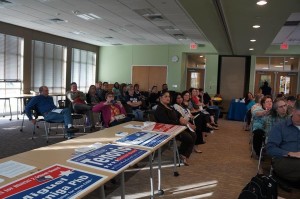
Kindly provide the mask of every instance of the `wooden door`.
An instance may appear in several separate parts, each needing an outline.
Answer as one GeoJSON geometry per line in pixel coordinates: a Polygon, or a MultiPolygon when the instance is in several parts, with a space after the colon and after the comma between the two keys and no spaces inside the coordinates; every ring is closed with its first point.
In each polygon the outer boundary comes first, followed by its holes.
{"type": "Polygon", "coordinates": [[[162,84],[166,83],[167,81],[167,67],[165,66],[133,66],[132,69],[132,84],[139,84],[140,87],[140,91],[149,91],[154,85],[158,86],[158,90],[160,90],[162,84]]]}

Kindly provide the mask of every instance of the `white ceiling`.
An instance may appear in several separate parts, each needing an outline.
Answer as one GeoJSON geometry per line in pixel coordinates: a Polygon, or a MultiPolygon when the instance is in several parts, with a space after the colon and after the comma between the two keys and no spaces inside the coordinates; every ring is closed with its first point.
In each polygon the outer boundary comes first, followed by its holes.
{"type": "Polygon", "coordinates": [[[256,49],[253,53],[264,53],[271,43],[279,44],[283,42],[287,42],[292,45],[300,45],[300,26],[283,26],[286,21],[300,21],[300,0],[272,0],[263,8],[258,7],[255,0],[0,0],[0,21],[72,39],[100,46],[123,45],[144,45],[189,44],[193,42],[204,45],[211,43],[220,54],[227,54],[242,55],[249,54],[249,48],[252,44],[248,41],[251,37],[251,27],[255,21],[262,22],[263,26],[261,32],[253,34],[258,40],[256,49]],[[93,13],[102,19],[85,20],[75,15],[93,13]],[[150,20],[145,13],[154,14],[163,18],[160,20],[150,20]],[[60,22],[54,22],[50,19],[60,19],[60,22]]]}

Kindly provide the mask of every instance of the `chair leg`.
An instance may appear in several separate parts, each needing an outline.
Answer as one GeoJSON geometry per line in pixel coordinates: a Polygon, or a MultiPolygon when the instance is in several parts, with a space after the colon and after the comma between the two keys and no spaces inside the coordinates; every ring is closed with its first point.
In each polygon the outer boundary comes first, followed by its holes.
{"type": "MultiPolygon", "coordinates": [[[[45,132],[46,139],[46,143],[48,143],[49,142],[48,137],[49,132],[48,129],[51,129],[47,127],[47,123],[45,120],[44,124],[45,132]]],[[[50,128],[50,124],[49,122],[49,126],[50,128]]]]}

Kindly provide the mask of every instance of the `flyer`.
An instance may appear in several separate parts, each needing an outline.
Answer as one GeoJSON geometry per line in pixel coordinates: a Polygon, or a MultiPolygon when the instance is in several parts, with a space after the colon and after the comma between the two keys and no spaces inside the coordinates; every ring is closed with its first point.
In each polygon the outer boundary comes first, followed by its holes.
{"type": "Polygon", "coordinates": [[[11,199],[21,199],[19,198],[28,199],[53,198],[57,199],[70,198],[76,198],[83,192],[91,186],[95,185],[99,185],[107,176],[100,175],[61,165],[57,164],[47,168],[25,177],[21,179],[19,179],[4,186],[0,187],[0,198],[11,199]]]}
{"type": "Polygon", "coordinates": [[[69,159],[68,162],[69,162],[106,171],[109,172],[116,173],[126,168],[131,165],[134,161],[142,156],[147,156],[150,152],[150,151],[132,148],[131,147],[115,145],[116,144],[108,144],[99,148],[69,159]]]}
{"type": "Polygon", "coordinates": [[[134,145],[141,146],[149,148],[152,148],[158,145],[168,138],[169,138],[170,135],[168,134],[161,134],[153,132],[148,132],[144,131],[142,132],[137,132],[124,137],[118,140],[116,140],[117,143],[129,145],[134,145]]]}
{"type": "Polygon", "coordinates": [[[156,123],[151,125],[150,125],[144,128],[143,127],[143,131],[149,131],[165,133],[173,133],[181,128],[185,128],[179,125],[166,124],[160,123],[156,123]]]}

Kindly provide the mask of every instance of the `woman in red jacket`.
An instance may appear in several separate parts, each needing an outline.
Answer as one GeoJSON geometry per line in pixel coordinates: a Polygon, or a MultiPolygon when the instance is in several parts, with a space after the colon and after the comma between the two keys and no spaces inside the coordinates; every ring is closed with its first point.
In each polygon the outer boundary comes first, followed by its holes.
{"type": "Polygon", "coordinates": [[[122,123],[127,122],[131,120],[132,119],[126,116],[126,112],[123,106],[120,101],[115,101],[114,99],[114,95],[112,92],[108,92],[105,97],[106,101],[101,102],[93,107],[92,111],[95,112],[101,112],[103,121],[105,127],[109,127],[117,125],[122,123]]]}

